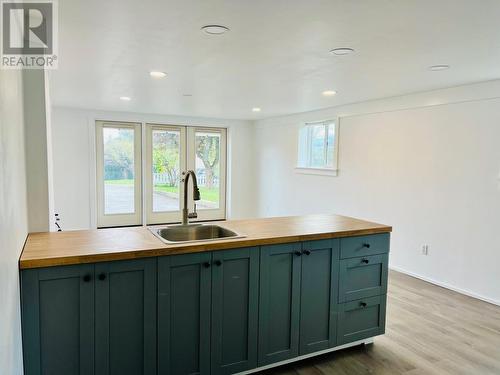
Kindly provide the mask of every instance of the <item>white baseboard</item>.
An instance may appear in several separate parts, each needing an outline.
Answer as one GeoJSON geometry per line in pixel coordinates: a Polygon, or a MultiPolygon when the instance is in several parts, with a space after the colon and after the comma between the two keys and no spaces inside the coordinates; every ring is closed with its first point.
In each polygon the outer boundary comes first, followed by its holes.
{"type": "Polygon", "coordinates": [[[462,289],[446,283],[434,280],[434,279],[423,276],[417,274],[395,266],[390,266],[389,269],[411,276],[430,283],[453,291],[474,298],[499,306],[500,306],[500,300],[495,300],[478,294],[467,290],[462,289]]]}
{"type": "Polygon", "coordinates": [[[320,351],[292,358],[292,359],[282,361],[270,364],[270,365],[263,366],[246,371],[235,374],[236,375],[245,375],[255,373],[286,364],[292,363],[298,361],[308,358],[314,357],[318,355],[324,354],[335,351],[355,346],[363,344],[372,344],[374,341],[373,337],[361,340],[346,344],[320,351]]]}

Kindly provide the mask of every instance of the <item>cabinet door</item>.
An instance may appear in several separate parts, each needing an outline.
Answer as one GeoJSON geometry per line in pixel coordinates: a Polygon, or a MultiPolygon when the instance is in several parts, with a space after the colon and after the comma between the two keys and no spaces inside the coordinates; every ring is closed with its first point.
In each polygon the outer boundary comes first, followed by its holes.
{"type": "Polygon", "coordinates": [[[210,374],[210,312],[211,290],[211,253],[197,253],[192,254],[162,257],[158,259],[158,339],[159,375],[210,374]]]}
{"type": "Polygon", "coordinates": [[[96,375],[151,375],[156,374],[156,258],[146,258],[137,260],[100,263],[95,264],[96,322],[96,338],[95,342],[96,354],[96,375]]]}
{"type": "Polygon", "coordinates": [[[259,272],[259,248],[245,248],[241,249],[213,252],[212,283],[212,374],[231,374],[257,367],[257,335],[259,272]]]}
{"type": "Polygon", "coordinates": [[[71,266],[24,270],[21,275],[24,366],[26,375],[39,375],[43,374],[60,375],[74,374],[87,375],[93,374],[94,368],[94,282],[93,277],[94,265],[71,266]]]}
{"type": "Polygon", "coordinates": [[[339,240],[324,240],[304,242],[302,246],[301,296],[300,321],[300,355],[306,354],[334,347],[336,343],[336,331],[337,319],[335,306],[337,302],[337,291],[339,272],[339,240]]]}
{"type": "Polygon", "coordinates": [[[258,347],[259,355],[259,366],[281,361],[298,356],[299,332],[301,255],[301,243],[293,243],[268,246],[261,246],[260,273],[259,335],[259,343],[258,347]]]}
{"type": "Polygon", "coordinates": [[[387,293],[388,261],[388,254],[382,254],[380,255],[368,256],[356,258],[344,259],[340,261],[340,274],[339,297],[339,302],[345,302],[378,295],[382,295],[387,293]]]}

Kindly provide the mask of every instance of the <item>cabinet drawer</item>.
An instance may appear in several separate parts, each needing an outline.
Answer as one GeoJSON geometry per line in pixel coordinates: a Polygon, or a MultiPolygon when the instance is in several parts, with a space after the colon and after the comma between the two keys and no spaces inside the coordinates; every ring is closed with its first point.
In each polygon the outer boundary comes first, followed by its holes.
{"type": "Polygon", "coordinates": [[[348,343],[382,334],[385,332],[386,296],[382,295],[349,302],[339,305],[338,324],[338,343],[339,345],[348,343]]]}
{"type": "Polygon", "coordinates": [[[389,248],[390,234],[388,233],[362,236],[340,238],[340,255],[341,259],[387,253],[389,252],[389,248]]]}
{"type": "Polygon", "coordinates": [[[368,256],[356,258],[342,259],[340,263],[339,288],[339,303],[385,294],[387,291],[388,254],[379,254],[381,255],[368,256]]]}

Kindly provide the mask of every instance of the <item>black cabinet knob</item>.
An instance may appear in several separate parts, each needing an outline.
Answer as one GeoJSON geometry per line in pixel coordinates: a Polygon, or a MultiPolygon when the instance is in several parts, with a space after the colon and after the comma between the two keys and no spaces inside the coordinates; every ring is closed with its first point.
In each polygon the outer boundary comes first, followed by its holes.
{"type": "Polygon", "coordinates": [[[367,264],[369,263],[369,260],[367,259],[362,259],[361,262],[367,264]]]}
{"type": "Polygon", "coordinates": [[[360,306],[362,307],[366,307],[367,305],[368,304],[364,302],[360,302],[360,306]]]}
{"type": "Polygon", "coordinates": [[[106,279],[106,274],[102,273],[98,276],[98,278],[101,282],[102,281],[106,279]]]}
{"type": "Polygon", "coordinates": [[[210,267],[210,263],[208,262],[204,262],[203,265],[205,268],[209,268],[210,267]]]}
{"type": "Polygon", "coordinates": [[[216,260],[215,263],[217,266],[221,266],[222,265],[222,261],[220,260],[216,260]]]}
{"type": "Polygon", "coordinates": [[[311,251],[309,250],[305,250],[302,252],[306,255],[310,255],[311,253],[311,251]]]}
{"type": "Polygon", "coordinates": [[[370,244],[369,243],[365,243],[364,242],[363,247],[370,248],[370,244]]]}
{"type": "Polygon", "coordinates": [[[91,276],[87,274],[88,275],[84,275],[83,277],[83,281],[85,282],[89,282],[91,280],[91,276]]]}
{"type": "Polygon", "coordinates": [[[300,256],[303,254],[299,251],[295,251],[295,255],[300,256]]]}

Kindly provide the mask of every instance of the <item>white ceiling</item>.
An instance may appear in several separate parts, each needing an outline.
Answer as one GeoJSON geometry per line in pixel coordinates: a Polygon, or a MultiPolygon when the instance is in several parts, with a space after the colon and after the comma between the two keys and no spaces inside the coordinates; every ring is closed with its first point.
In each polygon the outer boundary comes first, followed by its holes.
{"type": "Polygon", "coordinates": [[[110,110],[211,117],[251,119],[301,112],[371,99],[500,78],[500,0],[198,0],[65,0],[59,2],[59,69],[51,72],[51,98],[54,105],[110,110]],[[231,29],[223,36],[208,36],[199,30],[205,24],[223,24],[231,29]],[[338,47],[351,47],[357,51],[352,55],[340,57],[329,54],[329,50],[338,47]],[[168,72],[168,78],[156,80],[149,76],[150,69],[168,72]],[[430,72],[428,66],[447,63],[453,68],[440,72],[430,72]],[[321,92],[328,89],[337,90],[335,97],[322,97],[321,92]],[[119,96],[131,96],[131,102],[120,101],[119,96]],[[262,107],[261,113],[252,113],[252,107],[262,107]]]}

